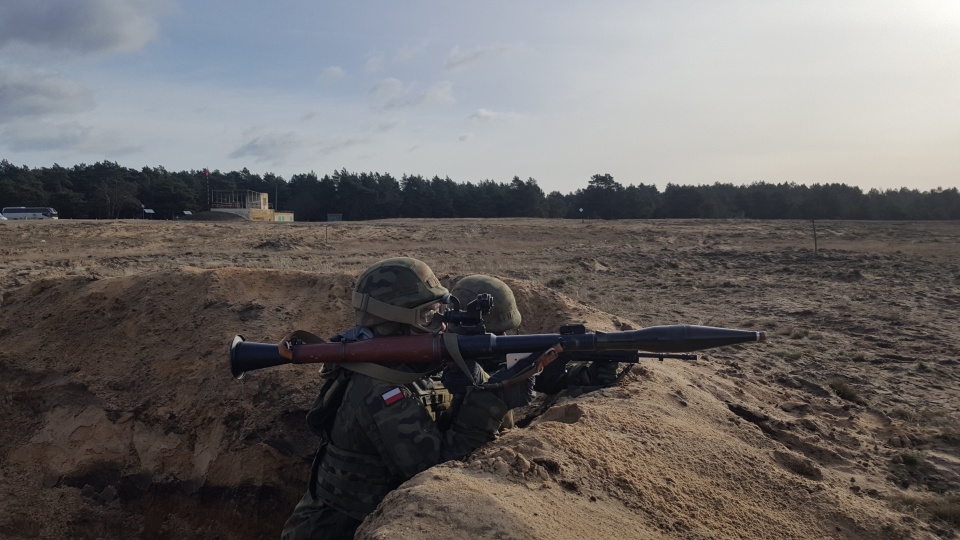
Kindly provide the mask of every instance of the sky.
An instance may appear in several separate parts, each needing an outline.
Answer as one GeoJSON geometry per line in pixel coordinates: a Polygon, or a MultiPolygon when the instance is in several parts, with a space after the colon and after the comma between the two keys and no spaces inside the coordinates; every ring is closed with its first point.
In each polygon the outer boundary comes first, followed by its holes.
{"type": "Polygon", "coordinates": [[[583,189],[594,174],[610,174],[622,185],[748,183],[844,184],[869,189],[960,187],[960,1],[806,0],[612,0],[448,1],[328,0],[2,0],[0,7],[0,159],[32,168],[113,162],[133,169],[161,166],[171,171],[208,169],[282,175],[347,171],[447,177],[460,183],[534,178],[545,192],[583,189]]]}

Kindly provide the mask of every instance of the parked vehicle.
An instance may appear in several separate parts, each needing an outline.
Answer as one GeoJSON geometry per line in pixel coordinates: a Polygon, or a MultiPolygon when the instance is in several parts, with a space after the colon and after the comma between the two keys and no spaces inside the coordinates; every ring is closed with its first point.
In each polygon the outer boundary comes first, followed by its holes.
{"type": "Polygon", "coordinates": [[[0,213],[8,220],[29,219],[58,219],[58,213],[54,208],[48,207],[4,207],[0,213]]]}

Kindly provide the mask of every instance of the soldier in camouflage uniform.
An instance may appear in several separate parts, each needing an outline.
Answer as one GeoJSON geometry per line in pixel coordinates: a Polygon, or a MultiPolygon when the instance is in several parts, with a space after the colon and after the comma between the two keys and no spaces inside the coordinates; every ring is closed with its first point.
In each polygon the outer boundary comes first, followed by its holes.
{"type": "MultiPolygon", "coordinates": [[[[485,275],[470,275],[459,280],[450,293],[465,305],[465,310],[475,316],[479,315],[478,311],[467,304],[482,294],[490,294],[493,298],[493,305],[489,313],[483,315],[484,330],[495,335],[504,335],[508,332],[516,332],[522,320],[512,290],[500,279],[485,275]]],[[[452,396],[451,411],[457,411],[469,382],[459,372],[459,368],[454,366],[444,370],[441,380],[444,387],[452,396]]],[[[465,361],[476,382],[486,382],[489,377],[487,373],[503,368],[505,358],[477,362],[465,361]]],[[[509,429],[515,426],[512,409],[505,415],[500,429],[509,429]]],[[[453,324],[447,331],[458,333],[465,331],[453,324]]]]}
{"type": "MultiPolygon", "coordinates": [[[[513,292],[502,280],[488,275],[472,275],[461,278],[450,292],[465,306],[465,310],[475,316],[479,315],[477,308],[467,305],[481,294],[490,294],[493,298],[493,305],[489,313],[482,315],[485,331],[497,335],[504,335],[509,332],[516,333],[520,325],[522,318],[517,306],[513,292]]],[[[491,361],[487,359],[481,363],[482,370],[493,371],[502,367],[503,359],[491,361]]],[[[452,324],[448,331],[458,333],[465,331],[452,324]]]]}
{"type": "MultiPolygon", "coordinates": [[[[325,383],[307,419],[312,430],[320,436],[321,444],[313,465],[308,489],[285,524],[282,534],[284,540],[353,538],[356,529],[390,491],[421,471],[444,461],[463,458],[481,445],[494,439],[502,419],[509,409],[530,403],[534,381],[497,391],[468,387],[457,411],[443,430],[407,385],[429,373],[415,373],[412,368],[370,364],[374,369],[361,369],[346,364],[324,370],[325,383]]],[[[441,328],[437,315],[442,297],[447,293],[427,265],[417,259],[398,257],[375,263],[360,275],[353,296],[357,326],[334,337],[333,341],[348,341],[435,331],[441,328]]],[[[508,379],[515,374],[506,371],[493,374],[491,381],[508,379]]],[[[431,366],[433,372],[442,366],[431,366]]]]}
{"type": "MultiPolygon", "coordinates": [[[[463,278],[454,285],[451,294],[464,303],[476,298],[480,294],[490,294],[493,298],[493,306],[489,314],[483,316],[486,331],[495,334],[518,333],[522,318],[518,310],[515,297],[509,286],[500,279],[486,275],[471,275],[463,278]]],[[[551,363],[537,378],[534,390],[548,394],[556,394],[567,389],[570,394],[579,394],[611,385],[617,382],[619,364],[615,362],[599,362],[578,361],[565,364],[558,362],[551,363]]],[[[477,367],[489,370],[493,367],[488,363],[477,367]]],[[[454,326],[450,331],[458,331],[454,326]]]]}

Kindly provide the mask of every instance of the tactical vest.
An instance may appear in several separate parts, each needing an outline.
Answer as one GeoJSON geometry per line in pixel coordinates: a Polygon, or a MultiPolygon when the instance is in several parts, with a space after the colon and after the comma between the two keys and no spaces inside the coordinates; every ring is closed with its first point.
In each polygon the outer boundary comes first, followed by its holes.
{"type": "Polygon", "coordinates": [[[312,485],[316,493],[315,497],[322,499],[332,507],[356,519],[361,520],[374,511],[385,496],[403,482],[391,474],[379,455],[370,455],[344,450],[331,443],[327,443],[319,460],[312,485]]]}
{"type": "MultiPolygon", "coordinates": [[[[311,468],[310,492],[312,496],[323,500],[332,507],[356,519],[362,519],[374,510],[387,493],[399,486],[402,480],[393,476],[378,454],[367,454],[339,448],[331,442],[331,434],[337,412],[341,406],[352,372],[338,367],[323,375],[326,380],[313,406],[307,414],[307,423],[311,430],[319,436],[321,441],[311,468]]],[[[417,397],[440,428],[444,430],[450,421],[449,414],[453,396],[441,385],[438,376],[413,382],[405,386],[417,397]]]]}

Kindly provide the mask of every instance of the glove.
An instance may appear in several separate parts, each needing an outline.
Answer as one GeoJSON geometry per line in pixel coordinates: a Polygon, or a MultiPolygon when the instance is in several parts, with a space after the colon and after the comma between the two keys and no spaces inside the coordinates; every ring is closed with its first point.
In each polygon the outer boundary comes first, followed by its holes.
{"type": "Polygon", "coordinates": [[[374,338],[373,332],[369,327],[355,326],[336,335],[329,339],[332,342],[348,342],[361,341],[374,338]]]}
{"type": "Polygon", "coordinates": [[[606,387],[615,384],[617,381],[618,362],[593,361],[587,371],[588,375],[589,385],[606,387]]]}
{"type": "MultiPolygon", "coordinates": [[[[536,396],[534,389],[536,375],[533,376],[496,391],[501,400],[505,403],[508,409],[512,409],[530,404],[536,396]]],[[[501,369],[492,375],[487,383],[491,384],[495,384],[512,378],[521,372],[525,370],[536,357],[536,355],[531,355],[530,359],[518,361],[513,367],[501,369]]]]}
{"type": "Polygon", "coordinates": [[[441,382],[446,389],[453,395],[462,395],[466,393],[467,389],[485,381],[487,375],[476,361],[465,359],[465,363],[473,378],[472,382],[468,377],[466,373],[456,364],[449,364],[444,369],[441,378],[441,382]]]}

